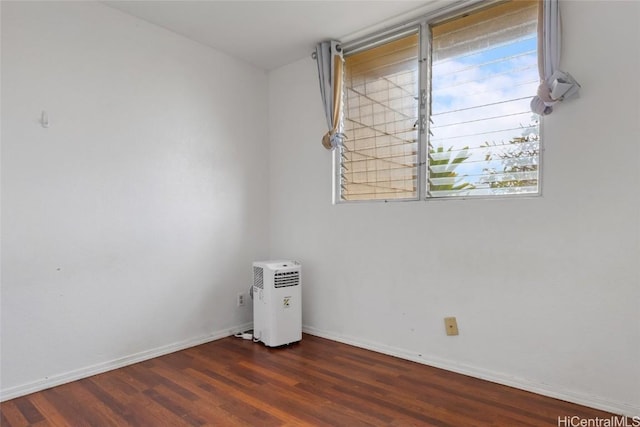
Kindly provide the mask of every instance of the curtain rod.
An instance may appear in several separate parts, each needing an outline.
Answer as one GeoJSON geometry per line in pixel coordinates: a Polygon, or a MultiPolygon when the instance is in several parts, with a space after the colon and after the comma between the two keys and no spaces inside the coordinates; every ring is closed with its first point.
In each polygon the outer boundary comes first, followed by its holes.
{"type": "MultiPolygon", "coordinates": [[[[481,0],[456,0],[441,7],[428,11],[422,13],[418,16],[383,28],[377,31],[373,28],[383,24],[379,24],[369,27],[370,31],[362,30],[351,34],[358,34],[367,31],[367,34],[352,39],[345,42],[341,42],[339,46],[344,52],[349,51],[349,53],[357,49],[360,49],[374,42],[379,42],[388,37],[396,36],[396,33],[406,30],[412,29],[426,19],[432,20],[439,18],[446,18],[448,14],[452,13],[462,8],[476,6],[483,6],[495,3],[499,1],[492,1],[488,2],[481,0]]],[[[315,61],[316,57],[315,51],[310,55],[315,61]]],[[[349,39],[348,34],[345,38],[349,39]]]]}

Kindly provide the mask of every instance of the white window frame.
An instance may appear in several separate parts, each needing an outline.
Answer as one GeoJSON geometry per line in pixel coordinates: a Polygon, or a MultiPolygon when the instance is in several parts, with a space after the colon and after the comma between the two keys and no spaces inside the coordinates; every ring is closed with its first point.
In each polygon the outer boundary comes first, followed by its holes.
{"type": "MultiPolygon", "coordinates": [[[[467,200],[474,199],[487,200],[537,198],[542,196],[542,186],[544,142],[542,137],[543,131],[543,116],[539,116],[539,140],[537,192],[531,193],[495,195],[466,195],[447,197],[429,197],[427,193],[428,157],[428,143],[427,139],[430,124],[428,119],[431,102],[431,94],[430,75],[432,62],[430,45],[431,41],[430,27],[445,20],[454,19],[468,13],[498,4],[501,0],[460,0],[423,16],[384,30],[378,31],[341,45],[345,57],[360,51],[366,50],[411,33],[418,31],[420,43],[419,76],[419,116],[417,182],[416,198],[392,199],[342,200],[341,195],[341,164],[342,148],[333,149],[332,166],[332,204],[344,204],[433,201],[467,200]]],[[[536,93],[531,93],[532,98],[536,93]]]]}

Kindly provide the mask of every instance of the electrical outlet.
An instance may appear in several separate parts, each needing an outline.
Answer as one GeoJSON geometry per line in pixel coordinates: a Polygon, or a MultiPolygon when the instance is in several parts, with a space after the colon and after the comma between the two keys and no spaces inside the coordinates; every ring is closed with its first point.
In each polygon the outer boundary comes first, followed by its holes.
{"type": "Polygon", "coordinates": [[[237,306],[240,307],[244,306],[245,304],[245,294],[243,293],[238,293],[237,296],[237,306]]]}
{"type": "Polygon", "coordinates": [[[450,336],[457,335],[458,335],[458,329],[457,322],[455,317],[446,317],[444,319],[446,331],[446,334],[450,336]]]}

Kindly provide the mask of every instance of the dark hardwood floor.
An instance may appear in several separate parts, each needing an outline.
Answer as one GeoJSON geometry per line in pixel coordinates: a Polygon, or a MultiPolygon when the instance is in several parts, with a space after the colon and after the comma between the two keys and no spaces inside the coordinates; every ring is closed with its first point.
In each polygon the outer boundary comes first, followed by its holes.
{"type": "Polygon", "coordinates": [[[178,426],[182,425],[253,426],[355,426],[366,425],[389,426],[558,426],[558,416],[578,416],[582,418],[611,417],[608,413],[380,354],[305,334],[302,342],[284,348],[270,349],[261,344],[230,337],[8,401],[0,404],[1,426],[178,426]]]}

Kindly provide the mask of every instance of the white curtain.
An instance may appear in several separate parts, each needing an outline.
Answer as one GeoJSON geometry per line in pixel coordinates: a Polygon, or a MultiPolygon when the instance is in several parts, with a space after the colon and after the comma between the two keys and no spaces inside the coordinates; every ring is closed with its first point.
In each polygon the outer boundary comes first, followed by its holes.
{"type": "Polygon", "coordinates": [[[322,137],[322,143],[325,148],[330,150],[336,147],[341,146],[345,136],[342,131],[343,83],[343,69],[344,61],[342,51],[338,41],[323,41],[317,45],[313,57],[317,60],[318,73],[321,95],[328,127],[328,132],[322,137]]]}
{"type": "Polygon", "coordinates": [[[538,64],[541,83],[538,88],[537,95],[531,100],[531,108],[533,112],[542,115],[550,114],[553,110],[553,105],[578,94],[580,86],[570,74],[559,69],[561,49],[561,27],[559,5],[559,0],[540,0],[538,26],[538,64]]]}

